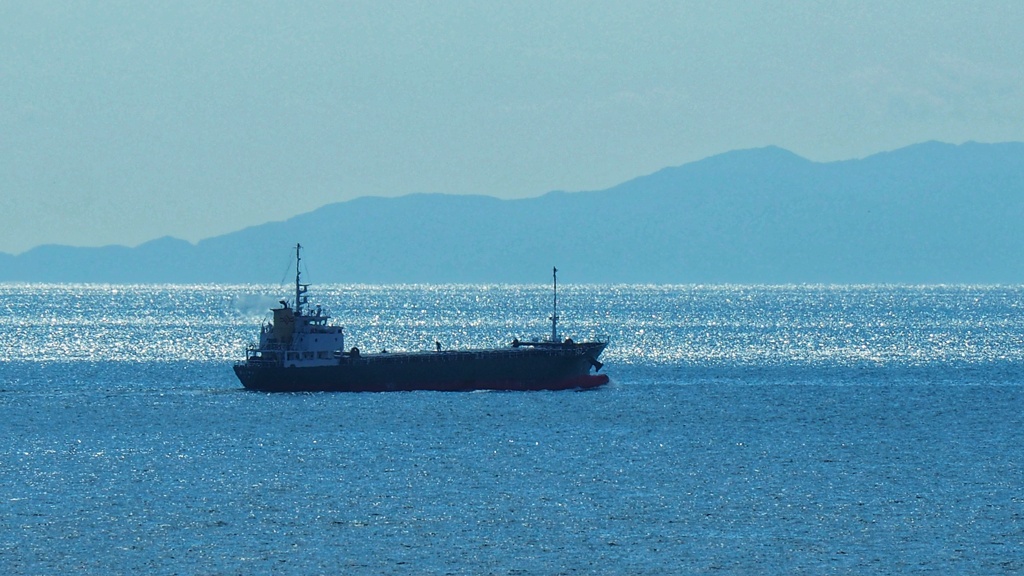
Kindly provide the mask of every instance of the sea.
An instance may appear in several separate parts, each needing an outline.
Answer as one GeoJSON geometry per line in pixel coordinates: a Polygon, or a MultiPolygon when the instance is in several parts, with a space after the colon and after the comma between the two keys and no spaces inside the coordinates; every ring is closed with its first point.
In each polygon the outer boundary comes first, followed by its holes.
{"type": "MultiPolygon", "coordinates": [[[[257,394],[243,389],[231,370],[288,285],[74,285],[0,284],[0,570],[4,574],[567,574],[1008,574],[1024,572],[1024,286],[897,286],[565,285],[558,293],[561,336],[610,338],[602,370],[611,382],[593,391],[257,394]]],[[[346,344],[364,350],[428,350],[437,339],[448,349],[498,346],[550,332],[551,288],[538,285],[317,285],[309,294],[346,329],[346,344]]]]}

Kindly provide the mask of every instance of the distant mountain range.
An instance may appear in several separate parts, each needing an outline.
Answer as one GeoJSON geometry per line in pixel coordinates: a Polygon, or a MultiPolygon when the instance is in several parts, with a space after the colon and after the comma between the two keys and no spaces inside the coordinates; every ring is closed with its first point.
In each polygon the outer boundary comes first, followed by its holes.
{"type": "Polygon", "coordinates": [[[295,243],[301,241],[311,282],[419,283],[548,281],[551,265],[558,265],[565,283],[1024,283],[1024,143],[954,145],[930,142],[851,161],[815,163],[776,147],[731,152],[643,176],[603,191],[551,193],[532,199],[504,200],[482,196],[418,194],[395,198],[366,197],[334,204],[282,221],[263,224],[193,244],[165,237],[131,248],[119,246],[89,248],[43,245],[16,256],[0,253],[0,281],[147,283],[280,282],[295,243]]]}

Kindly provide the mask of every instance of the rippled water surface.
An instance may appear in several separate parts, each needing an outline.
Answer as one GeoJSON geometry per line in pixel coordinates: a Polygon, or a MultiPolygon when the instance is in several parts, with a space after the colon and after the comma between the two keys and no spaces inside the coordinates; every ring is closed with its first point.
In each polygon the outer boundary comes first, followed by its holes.
{"type": "MultiPolygon", "coordinates": [[[[460,574],[937,573],[1002,574],[1024,571],[1024,287],[895,287],[567,286],[559,294],[565,336],[609,335],[612,342],[602,359],[613,382],[596,391],[513,393],[260,394],[243,391],[230,370],[271,306],[288,290],[270,286],[194,286],[0,285],[0,405],[5,441],[0,447],[0,573],[170,574],[449,573],[460,574]]],[[[315,287],[315,298],[347,327],[347,344],[366,350],[425,350],[437,339],[450,348],[493,346],[546,333],[551,294],[542,286],[356,286],[315,287]]]]}

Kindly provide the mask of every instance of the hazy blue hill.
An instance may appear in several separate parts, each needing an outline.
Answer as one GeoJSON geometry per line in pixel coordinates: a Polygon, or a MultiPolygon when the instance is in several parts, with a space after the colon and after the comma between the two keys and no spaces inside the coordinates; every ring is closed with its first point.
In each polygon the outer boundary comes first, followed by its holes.
{"type": "Polygon", "coordinates": [[[776,147],[731,152],[637,178],[606,190],[587,192],[553,192],[537,198],[507,201],[483,196],[420,194],[396,198],[361,198],[192,244],[166,237],[135,247],[74,248],[44,245],[18,256],[0,255],[0,280],[143,282],[277,282],[287,279],[292,245],[304,243],[311,282],[546,282],[552,264],[558,265],[566,282],[909,283],[1024,283],[1024,230],[1024,143],[949,145],[932,141],[859,160],[818,164],[776,147]]]}
{"type": "Polygon", "coordinates": [[[194,257],[193,247],[187,241],[167,237],[145,243],[135,248],[116,246],[81,248],[53,245],[45,245],[34,248],[15,258],[14,274],[0,272],[0,279],[48,282],[84,282],[105,283],[172,282],[180,275],[186,278],[189,260],[194,257]]]}
{"type": "Polygon", "coordinates": [[[606,220],[620,226],[646,221],[644,233],[625,237],[619,249],[635,256],[627,261],[629,274],[652,276],[658,281],[681,277],[695,281],[728,282],[1018,282],[1024,280],[1024,262],[1011,252],[1024,241],[1018,225],[1024,200],[1024,144],[989,145],[971,144],[960,146],[929,143],[856,161],[816,164],[776,148],[731,153],[643,177],[596,194],[606,220]]]}

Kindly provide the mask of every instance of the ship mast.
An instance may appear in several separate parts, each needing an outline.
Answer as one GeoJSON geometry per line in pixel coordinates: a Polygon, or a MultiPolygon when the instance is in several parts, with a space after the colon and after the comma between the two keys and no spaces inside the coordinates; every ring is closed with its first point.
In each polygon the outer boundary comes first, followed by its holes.
{"type": "Polygon", "coordinates": [[[300,283],[300,265],[301,257],[300,252],[302,244],[296,243],[296,281],[295,288],[296,292],[295,305],[295,311],[296,315],[301,315],[303,305],[305,302],[305,297],[302,295],[307,291],[308,285],[304,285],[300,283]]]}
{"type": "Polygon", "coordinates": [[[557,331],[557,323],[558,319],[557,310],[557,268],[553,266],[553,315],[549,318],[552,322],[552,327],[551,342],[558,342],[557,331]]]}

